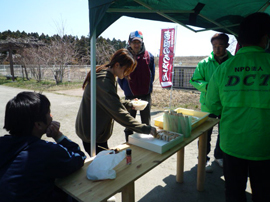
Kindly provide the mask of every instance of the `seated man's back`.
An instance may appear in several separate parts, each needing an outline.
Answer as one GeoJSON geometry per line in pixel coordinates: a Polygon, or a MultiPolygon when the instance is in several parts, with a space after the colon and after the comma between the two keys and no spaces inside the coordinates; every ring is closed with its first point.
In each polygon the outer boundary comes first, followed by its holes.
{"type": "MultiPolygon", "coordinates": [[[[12,129],[14,122],[15,117],[13,116],[25,110],[17,109],[15,113],[13,104],[16,102],[16,97],[8,103],[6,110],[5,123],[4,128],[11,134],[0,137],[0,150],[1,154],[0,163],[0,202],[17,201],[49,201],[64,201],[67,196],[56,189],[54,183],[55,179],[66,176],[83,166],[86,157],[77,144],[66,138],[59,130],[60,124],[52,120],[49,109],[43,114],[43,118],[26,118],[26,122],[32,119],[34,123],[34,126],[26,127],[19,124],[17,129],[12,129]],[[48,137],[53,137],[56,143],[41,140],[41,136],[46,132],[48,137]],[[26,131],[31,131],[28,136],[26,131]]],[[[38,102],[39,101],[40,94],[29,92],[18,94],[24,102],[30,101],[28,96],[38,102]]],[[[46,97],[41,99],[48,99],[46,97]]]]}

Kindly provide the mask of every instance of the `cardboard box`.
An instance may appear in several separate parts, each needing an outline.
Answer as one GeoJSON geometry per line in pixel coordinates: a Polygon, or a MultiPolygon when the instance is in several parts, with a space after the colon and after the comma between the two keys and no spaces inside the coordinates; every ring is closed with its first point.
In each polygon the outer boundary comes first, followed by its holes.
{"type": "MultiPolygon", "coordinates": [[[[183,115],[190,116],[194,117],[193,118],[192,123],[192,129],[196,128],[198,126],[203,123],[203,122],[207,120],[209,113],[200,111],[198,111],[190,109],[180,108],[178,108],[174,110],[178,113],[183,113],[183,115]]],[[[163,115],[154,119],[154,125],[160,128],[163,128],[163,115]]]]}
{"type": "Polygon", "coordinates": [[[165,152],[171,148],[175,146],[183,141],[184,137],[183,135],[178,133],[170,132],[171,133],[179,135],[177,138],[168,142],[166,141],[154,138],[152,135],[143,134],[135,133],[134,134],[129,136],[129,143],[152,151],[157,153],[161,154],[165,152]]]}

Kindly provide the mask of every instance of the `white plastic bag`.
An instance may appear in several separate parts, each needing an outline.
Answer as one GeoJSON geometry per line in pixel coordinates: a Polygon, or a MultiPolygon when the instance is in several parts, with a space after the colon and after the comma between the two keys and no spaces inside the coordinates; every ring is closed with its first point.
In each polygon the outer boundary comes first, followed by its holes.
{"type": "Polygon", "coordinates": [[[99,152],[92,162],[90,164],[87,169],[87,178],[90,180],[99,180],[110,179],[114,179],[116,178],[116,174],[115,170],[112,169],[121,162],[125,157],[125,151],[120,152],[116,154],[115,154],[114,150],[105,150],[100,152],[99,152]],[[113,151],[113,154],[109,154],[112,153],[113,151]]]}

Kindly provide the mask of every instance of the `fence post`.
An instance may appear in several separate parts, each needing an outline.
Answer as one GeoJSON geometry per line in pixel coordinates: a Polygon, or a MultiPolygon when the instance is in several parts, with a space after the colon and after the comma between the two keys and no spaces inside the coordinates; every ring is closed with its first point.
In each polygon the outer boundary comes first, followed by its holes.
{"type": "MultiPolygon", "coordinates": [[[[85,65],[85,75],[87,75],[87,65],[85,65]]],[[[91,65],[90,68],[91,70],[91,65]]]]}
{"type": "Polygon", "coordinates": [[[70,65],[68,65],[68,82],[72,81],[70,79],[70,65]]]}

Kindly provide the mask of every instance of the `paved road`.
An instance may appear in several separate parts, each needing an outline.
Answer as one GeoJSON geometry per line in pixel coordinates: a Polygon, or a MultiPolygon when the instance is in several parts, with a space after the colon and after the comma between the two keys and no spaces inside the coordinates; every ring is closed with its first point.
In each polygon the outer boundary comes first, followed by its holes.
{"type": "MultiPolygon", "coordinates": [[[[135,201],[144,202],[149,202],[153,201],[158,202],[172,202],[176,201],[189,202],[224,202],[224,183],[222,170],[214,161],[213,163],[214,173],[210,174],[206,173],[205,191],[199,193],[196,189],[197,161],[198,150],[197,149],[197,142],[196,140],[185,148],[184,184],[176,183],[175,179],[176,171],[176,155],[174,155],[135,182],[135,201]]],[[[80,139],[75,134],[75,130],[74,125],[77,112],[81,99],[82,91],[78,90],[75,92],[66,92],[62,91],[57,93],[50,93],[44,92],[51,102],[51,110],[54,119],[61,122],[61,129],[64,134],[77,143],[83,148],[80,139]]],[[[0,136],[6,134],[6,132],[3,128],[4,118],[4,112],[6,103],[18,93],[25,90],[2,86],[0,84],[0,136]]],[[[114,132],[109,142],[110,147],[116,146],[125,141],[123,127],[116,123],[114,128],[114,132]]],[[[161,110],[153,110],[152,115],[152,125],[154,118],[162,114],[161,110]]],[[[212,137],[212,145],[215,145],[217,133],[217,127],[215,127],[212,137]]],[[[248,183],[247,194],[250,202],[250,188],[248,183]]],[[[117,202],[121,202],[120,194],[116,194],[117,202]]],[[[211,159],[213,160],[213,146],[210,155],[211,159]]]]}

